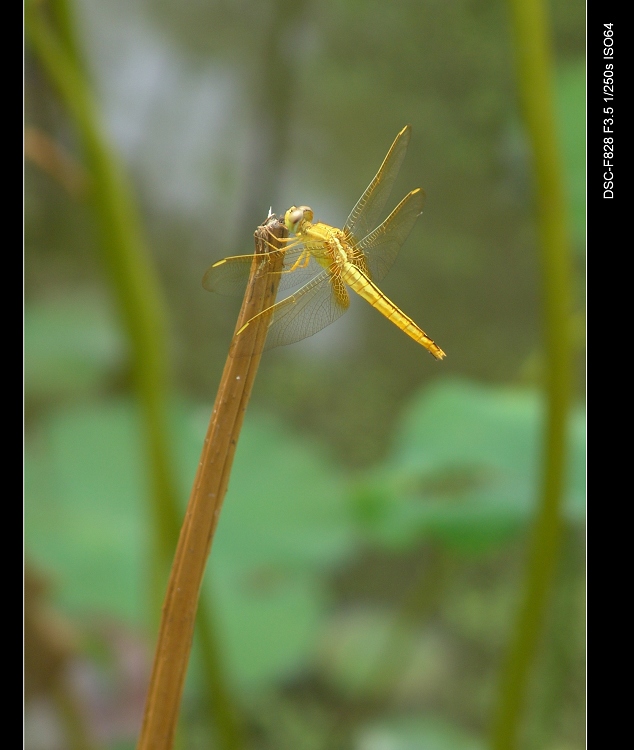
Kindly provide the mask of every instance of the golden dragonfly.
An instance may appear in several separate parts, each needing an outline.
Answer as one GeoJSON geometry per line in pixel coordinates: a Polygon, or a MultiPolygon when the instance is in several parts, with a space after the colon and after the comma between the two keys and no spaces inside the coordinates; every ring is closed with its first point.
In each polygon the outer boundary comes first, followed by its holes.
{"type": "MultiPolygon", "coordinates": [[[[236,333],[236,337],[248,336],[259,328],[254,323],[263,315],[269,320],[264,349],[290,344],[311,336],[339,318],[350,306],[348,286],[440,361],[446,355],[423,330],[382,293],[376,284],[384,278],[422,211],[425,194],[420,188],[411,191],[381,224],[375,227],[401,167],[411,137],[411,125],[399,132],[376,175],[354,207],[342,230],[323,223],[313,223],[314,214],[311,208],[303,206],[289,208],[284,217],[285,226],[294,235],[281,250],[271,250],[282,255],[279,291],[304,283],[300,289],[253,317],[236,333]]],[[[228,257],[211,265],[204,274],[203,285],[206,290],[232,295],[243,289],[255,259],[264,256],[243,255],[228,257]]],[[[262,272],[266,272],[268,261],[261,261],[262,272]]]]}

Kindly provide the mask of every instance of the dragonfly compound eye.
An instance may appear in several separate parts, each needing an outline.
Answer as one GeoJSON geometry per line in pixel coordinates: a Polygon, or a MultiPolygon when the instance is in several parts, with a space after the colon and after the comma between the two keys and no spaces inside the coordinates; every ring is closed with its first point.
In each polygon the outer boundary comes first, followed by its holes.
{"type": "Polygon", "coordinates": [[[312,219],[312,211],[306,207],[296,207],[292,206],[285,214],[285,226],[292,232],[296,232],[300,223],[306,219],[309,221],[312,219]],[[306,215],[307,211],[309,215],[306,215]]]}
{"type": "Polygon", "coordinates": [[[313,222],[314,214],[311,208],[307,206],[300,206],[297,210],[302,212],[304,221],[313,222]]]}

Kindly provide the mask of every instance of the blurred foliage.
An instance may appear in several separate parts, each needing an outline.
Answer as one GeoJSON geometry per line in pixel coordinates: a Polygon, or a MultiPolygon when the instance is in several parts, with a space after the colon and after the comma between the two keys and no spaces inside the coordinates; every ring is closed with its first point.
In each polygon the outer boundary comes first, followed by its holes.
{"type": "MultiPolygon", "coordinates": [[[[429,576],[439,573],[433,558],[416,559],[429,544],[441,545],[442,555],[476,555],[485,561],[526,531],[534,501],[541,403],[535,393],[510,389],[506,391],[458,381],[423,389],[406,408],[387,460],[370,475],[348,479],[328,461],[319,445],[292,434],[277,420],[253,411],[247,416],[205,586],[212,588],[228,674],[247,703],[269,693],[275,684],[317,673],[345,701],[371,701],[393,692],[399,704],[435,702],[457,648],[437,626],[424,629],[435,608],[415,614],[400,628],[394,618],[407,597],[424,598],[429,576]],[[424,575],[409,581],[393,601],[373,601],[349,591],[334,610],[338,590],[327,582],[368,553],[405,564],[408,553],[424,575]],[[394,638],[401,656],[390,651],[389,661],[403,666],[397,676],[377,673],[394,638]]],[[[64,610],[84,619],[90,612],[116,617],[137,628],[144,620],[146,607],[144,527],[146,523],[138,412],[128,399],[112,398],[95,403],[60,406],[38,425],[27,446],[27,546],[36,561],[63,582],[58,601],[64,610]]],[[[447,622],[494,654],[509,623],[511,597],[506,586],[496,594],[497,604],[471,584],[455,598],[444,589],[447,622]]],[[[194,473],[209,409],[183,402],[172,409],[172,430],[180,462],[183,498],[194,473]]],[[[439,747],[452,746],[440,727],[408,721],[361,731],[357,747],[372,747],[385,734],[397,749],[430,736],[439,747]]],[[[583,521],[584,443],[582,414],[573,418],[569,518],[574,526],[583,521]]],[[[190,711],[199,674],[194,660],[188,696],[190,711]]],[[[65,319],[81,330],[88,315],[65,319]]],[[[364,575],[382,587],[367,565],[364,575]]]]}
{"type": "Polygon", "coordinates": [[[559,134],[565,171],[566,185],[569,204],[569,214],[573,245],[578,254],[585,254],[585,99],[585,89],[586,81],[584,60],[562,64],[559,69],[556,81],[556,97],[559,134]]]}
{"type": "MultiPolygon", "coordinates": [[[[483,745],[499,661],[516,602],[527,527],[535,503],[542,411],[536,241],[526,140],[517,111],[506,7],[495,0],[376,2],[192,2],[89,2],[77,4],[83,46],[110,133],[132,175],[169,305],[177,399],[171,407],[172,440],[179,457],[182,499],[188,495],[211,402],[237,312],[226,298],[215,299],[199,287],[205,267],[224,255],[250,251],[252,230],[268,211],[307,202],[324,221],[341,225],[401,127],[411,122],[414,136],[392,202],[420,184],[429,196],[425,211],[384,285],[385,292],[432,335],[449,355],[440,366],[363,303],[313,340],[265,355],[245,425],[205,585],[219,600],[215,613],[227,668],[244,710],[249,734],[256,750],[475,750],[483,745]],[[278,105],[263,114],[261,90],[277,92],[278,105]]],[[[33,561],[55,575],[57,607],[81,630],[114,621],[129,641],[147,626],[149,545],[138,412],[130,398],[130,365],[95,248],[95,228],[84,203],[68,195],[63,185],[27,161],[25,194],[26,544],[33,561]]],[[[570,420],[571,462],[566,504],[566,543],[530,703],[524,750],[576,750],[584,746],[583,722],[583,411],[577,406],[570,420]]],[[[576,310],[583,309],[585,212],[585,7],[579,0],[553,0],[558,118],[575,256],[576,310]]],[[[25,121],[49,134],[68,155],[81,163],[77,139],[59,102],[27,50],[25,121]]],[[[183,748],[210,748],[195,653],[184,707],[183,748]]],[[[125,669],[99,635],[85,648],[85,685],[118,684],[125,669]]],[[[583,397],[583,352],[579,336],[575,396],[583,397]]],[[[124,731],[109,735],[108,748],[124,747],[124,731]]],[[[147,667],[137,645],[134,658],[140,672],[147,667]]]]}
{"type": "Polygon", "coordinates": [[[125,347],[117,330],[112,324],[112,316],[105,303],[101,303],[98,296],[89,297],[87,290],[81,296],[56,299],[46,303],[38,302],[27,305],[25,312],[25,392],[29,405],[93,396],[108,389],[126,364],[125,347]]]}
{"type": "MultiPolygon", "coordinates": [[[[446,381],[423,392],[408,408],[391,453],[372,475],[366,474],[354,494],[359,521],[372,539],[401,547],[412,544],[422,536],[441,541],[461,551],[484,551],[506,541],[533,518],[541,476],[540,438],[543,432],[542,400],[537,392],[477,386],[471,383],[446,381]]],[[[568,520],[579,523],[584,521],[585,493],[585,414],[579,409],[571,418],[570,432],[569,483],[565,509],[568,520]]]]}
{"type": "MultiPolygon", "coordinates": [[[[344,511],[342,482],[309,446],[300,445],[277,424],[257,417],[246,423],[214,551],[209,585],[217,589],[228,657],[236,680],[250,683],[268,679],[301,661],[325,602],[319,575],[341,559],[351,548],[351,526],[344,511]]],[[[28,543],[38,561],[66,582],[61,602],[72,611],[92,610],[112,613],[132,623],[141,624],[145,609],[142,581],[146,551],[140,543],[146,513],[141,500],[143,496],[138,417],[130,401],[117,400],[90,407],[72,408],[53,415],[27,453],[29,504],[27,514],[28,543]],[[64,530],[62,534],[49,535],[51,526],[64,530]]],[[[204,433],[207,410],[182,406],[173,411],[173,428],[182,455],[184,489],[190,483],[204,433]]]]}
{"type": "Polygon", "coordinates": [[[365,729],[361,734],[358,745],[359,750],[406,750],[419,750],[423,748],[427,750],[480,750],[484,747],[482,743],[450,725],[436,719],[423,719],[414,720],[410,719],[394,720],[365,729]]]}
{"type": "MultiPolygon", "coordinates": [[[[413,139],[393,201],[420,184],[429,195],[426,209],[384,285],[386,292],[449,352],[441,371],[495,382],[512,380],[539,346],[538,295],[526,146],[515,108],[505,7],[497,2],[407,3],[391,10],[377,4],[343,2],[294,4],[291,12],[284,3],[186,3],[177,10],[172,3],[88,3],[80,7],[86,44],[108,123],[134,174],[170,305],[179,385],[197,398],[208,398],[209,384],[217,379],[237,308],[200,290],[200,278],[207,265],[222,256],[250,250],[250,235],[271,204],[278,212],[297,202],[312,204],[320,218],[340,225],[379,164],[396,132],[408,121],[413,125],[413,139]],[[291,92],[289,105],[279,105],[288,135],[257,217],[240,213],[257,181],[250,164],[268,146],[262,142],[252,93],[260,84],[262,42],[252,44],[273,9],[279,8],[278,55],[287,60],[292,74],[274,85],[291,92]]],[[[405,345],[389,323],[359,304],[343,320],[299,347],[264,358],[254,398],[259,405],[293,420],[297,427],[320,435],[352,465],[369,465],[386,450],[385,435],[409,392],[440,374],[415,346],[405,345]],[[364,394],[364,409],[348,414],[358,392],[364,394]]],[[[71,274],[90,273],[90,237],[77,231],[66,239],[64,226],[77,226],[84,212],[71,206],[58,187],[27,171],[34,189],[27,190],[27,293],[45,295],[51,278],[59,278],[64,254],[74,248],[71,274]]],[[[583,31],[583,4],[568,3],[555,15],[561,46],[560,102],[564,145],[576,207],[582,189],[583,36],[572,46],[573,30],[583,31]]],[[[36,69],[27,68],[27,119],[55,132],[73,151],[72,138],[36,69]]],[[[574,234],[581,236],[578,207],[574,234]]]]}

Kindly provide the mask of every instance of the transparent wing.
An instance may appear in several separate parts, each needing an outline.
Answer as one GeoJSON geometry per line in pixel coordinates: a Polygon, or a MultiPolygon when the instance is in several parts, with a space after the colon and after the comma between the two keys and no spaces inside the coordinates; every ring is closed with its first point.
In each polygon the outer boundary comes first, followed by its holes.
{"type": "Polygon", "coordinates": [[[337,277],[331,277],[328,271],[324,270],[298,291],[251,319],[237,335],[241,337],[257,336],[258,326],[254,324],[261,316],[269,319],[268,333],[263,346],[264,350],[297,342],[318,332],[339,318],[349,308],[349,296],[342,281],[337,277]]]}
{"type": "Polygon", "coordinates": [[[291,249],[284,248],[279,250],[275,250],[265,255],[252,255],[230,256],[211,265],[205,272],[202,282],[203,287],[209,291],[229,296],[237,296],[244,292],[251,270],[253,262],[256,257],[262,273],[267,271],[268,261],[280,255],[284,256],[283,264],[280,276],[279,290],[287,289],[304,284],[323,270],[311,254],[305,252],[303,244],[294,243],[291,249]]]}
{"type": "Polygon", "coordinates": [[[397,136],[389,150],[379,170],[351,212],[344,226],[344,231],[354,238],[363,238],[376,226],[402,164],[409,142],[411,134],[411,126],[407,125],[397,136]]]}
{"type": "Polygon", "coordinates": [[[407,195],[384,221],[379,226],[356,245],[357,250],[362,252],[371,280],[377,284],[384,278],[396,258],[399,251],[412,229],[418,217],[422,212],[425,196],[424,190],[418,188],[407,195]]]}

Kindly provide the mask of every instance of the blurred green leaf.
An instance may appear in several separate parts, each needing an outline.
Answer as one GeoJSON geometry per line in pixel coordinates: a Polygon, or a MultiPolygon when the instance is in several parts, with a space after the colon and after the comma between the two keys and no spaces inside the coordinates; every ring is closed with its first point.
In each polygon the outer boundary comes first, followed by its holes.
{"type": "Polygon", "coordinates": [[[346,523],[347,515],[340,478],[325,461],[318,448],[292,435],[275,420],[255,414],[250,416],[241,439],[223,512],[223,526],[215,541],[217,556],[239,557],[242,565],[265,562],[293,572],[299,569],[312,570],[339,560],[349,547],[350,531],[346,523]]]}
{"type": "Polygon", "coordinates": [[[207,584],[213,588],[214,598],[223,613],[224,641],[234,677],[244,683],[258,682],[286,672],[309,655],[326,602],[319,572],[342,559],[351,549],[352,537],[340,479],[312,446],[299,441],[271,419],[252,414],[243,431],[214,547],[207,584]]]}
{"type": "Polygon", "coordinates": [[[93,391],[102,386],[107,377],[122,365],[124,354],[124,345],[116,325],[106,306],[98,296],[81,295],[26,305],[25,312],[25,398],[42,398],[80,394],[93,391]]]}
{"type": "Polygon", "coordinates": [[[36,438],[26,444],[26,544],[30,554],[45,569],[57,573],[60,603],[73,612],[96,611],[139,623],[143,616],[144,595],[142,561],[146,559],[143,498],[145,491],[141,474],[141,447],[139,427],[133,407],[126,401],[112,401],[106,404],[68,408],[55,413],[41,429],[36,438]]]}
{"type": "Polygon", "coordinates": [[[437,718],[414,718],[402,717],[371,726],[362,731],[355,746],[355,750],[483,750],[485,744],[449,723],[437,718]]]}
{"type": "MultiPolygon", "coordinates": [[[[335,613],[330,619],[322,634],[319,647],[319,660],[321,669],[336,686],[338,691],[343,695],[357,697],[373,696],[376,692],[375,678],[378,665],[390,642],[394,629],[394,616],[389,610],[365,607],[355,607],[335,613]]],[[[406,638],[405,648],[411,649],[411,638],[406,638]]]]}
{"type": "MultiPolygon", "coordinates": [[[[397,546],[410,545],[422,536],[435,538],[460,549],[478,551],[505,540],[526,527],[532,516],[539,486],[540,448],[542,437],[542,402],[539,392],[479,385],[461,381],[451,381],[427,389],[417,396],[406,411],[390,457],[371,477],[357,484],[352,493],[352,503],[359,523],[375,541],[397,546]]],[[[568,482],[565,511],[569,522],[580,522],[584,517],[585,477],[585,419],[582,409],[576,409],[571,416],[568,482]]]]}
{"type": "MultiPolygon", "coordinates": [[[[211,559],[211,572],[205,584],[214,588],[217,614],[230,674],[243,684],[261,683],[297,666],[311,652],[316,631],[326,604],[319,573],[347,553],[352,543],[340,479],[316,452],[274,422],[253,415],[246,419],[211,559]]],[[[127,400],[59,410],[27,448],[26,548],[42,566],[58,574],[60,603],[76,612],[98,611],[137,622],[142,621],[145,601],[144,570],[147,520],[139,427],[134,407],[127,400]]],[[[200,408],[182,405],[172,414],[181,459],[183,487],[190,488],[200,451],[204,426],[200,408]]]]}
{"type": "Polygon", "coordinates": [[[350,606],[333,613],[321,634],[318,651],[319,669],[335,687],[338,694],[354,700],[377,700],[389,695],[401,705],[419,704],[433,699],[447,682],[452,668],[452,660],[446,640],[432,629],[422,630],[414,624],[395,621],[394,613],[386,607],[350,606]]]}

